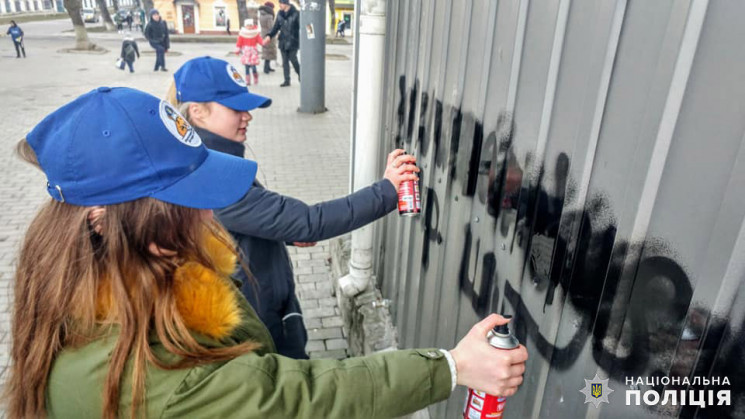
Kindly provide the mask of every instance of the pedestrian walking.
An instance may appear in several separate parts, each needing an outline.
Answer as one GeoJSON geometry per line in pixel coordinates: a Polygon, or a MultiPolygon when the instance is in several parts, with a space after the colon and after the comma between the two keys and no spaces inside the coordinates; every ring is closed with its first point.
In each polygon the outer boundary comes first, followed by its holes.
{"type": "Polygon", "coordinates": [[[156,58],[154,71],[167,71],[165,64],[165,54],[170,48],[170,42],[167,25],[165,21],[163,21],[157,9],[152,9],[150,12],[150,21],[147,25],[144,33],[145,37],[149,42],[151,46],[156,52],[156,58]]]}
{"type": "Polygon", "coordinates": [[[254,23],[253,19],[246,19],[243,26],[240,30],[236,45],[236,52],[240,57],[241,62],[245,67],[246,78],[245,79],[247,85],[251,85],[251,71],[253,74],[253,83],[258,85],[259,79],[257,68],[260,61],[258,47],[263,44],[259,29],[254,23]]]}
{"type": "Polygon", "coordinates": [[[128,30],[132,32],[133,18],[131,11],[128,11],[126,16],[125,20],[128,26],[128,30]]]}
{"type": "Polygon", "coordinates": [[[230,29],[231,22],[229,17],[226,17],[226,31],[228,35],[232,35],[230,29]]]}
{"type": "Polygon", "coordinates": [[[344,31],[345,31],[346,23],[342,18],[337,24],[337,28],[336,35],[338,38],[339,36],[343,37],[345,36],[344,31]]]}
{"type": "MultiPolygon", "coordinates": [[[[274,8],[274,4],[268,1],[259,7],[259,17],[261,29],[261,35],[264,39],[271,30],[274,24],[275,17],[274,8]]],[[[276,61],[277,57],[277,49],[276,40],[272,39],[269,43],[264,43],[261,54],[264,62],[264,73],[268,74],[275,71],[270,64],[271,61],[276,61]]]]}
{"type": "Polygon", "coordinates": [[[264,40],[265,45],[279,32],[279,48],[281,52],[283,60],[283,64],[284,82],[279,86],[284,87],[290,86],[290,63],[291,63],[300,81],[300,65],[297,58],[297,54],[299,49],[299,13],[295,7],[290,4],[289,0],[279,0],[279,6],[281,10],[278,14],[274,26],[266,36],[264,40]]]}
{"type": "Polygon", "coordinates": [[[114,13],[114,21],[117,27],[117,29],[118,33],[122,33],[123,29],[123,18],[119,12],[114,13]]]}
{"type": "Polygon", "coordinates": [[[6,413],[10,418],[51,417],[396,418],[448,398],[457,384],[494,395],[513,396],[521,382],[528,354],[524,347],[501,351],[487,344],[487,331],[509,321],[495,313],[475,325],[453,349],[408,349],[343,360],[294,360],[276,354],[272,338],[230,279],[238,255],[228,234],[208,209],[229,207],[255,188],[256,162],[206,149],[197,131],[171,106],[147,94],[130,88],[99,88],[72,101],[43,119],[16,148],[23,158],[43,170],[51,198],[42,206],[26,233],[15,273],[9,377],[6,382],[6,413]]]}
{"type": "MultiPolygon", "coordinates": [[[[130,73],[134,72],[133,66],[135,59],[140,57],[138,46],[132,35],[129,33],[127,33],[124,38],[121,49],[120,57],[129,69],[130,73]]],[[[122,70],[124,68],[122,65],[122,70]]]]}
{"type": "MultiPolygon", "coordinates": [[[[404,180],[416,179],[415,158],[398,150],[389,155],[385,178],[347,197],[310,206],[298,200],[269,191],[257,182],[241,200],[216,212],[219,221],[230,231],[248,260],[250,272],[258,283],[258,288],[246,277],[237,273],[243,284],[242,291],[271,333],[280,354],[295,358],[307,358],[306,350],[307,334],[298,300],[295,294],[294,274],[285,243],[291,243],[301,246],[341,235],[368,224],[396,209],[398,201],[398,185],[404,180]]],[[[174,74],[175,86],[171,91],[176,93],[169,98],[172,104],[180,108],[208,148],[243,157],[248,123],[254,118],[249,111],[270,106],[271,102],[268,98],[249,93],[238,72],[228,62],[208,57],[200,57],[188,61],[174,74]]]]}
{"type": "Polygon", "coordinates": [[[10,35],[15,48],[17,54],[17,58],[21,58],[21,53],[24,59],[26,58],[25,47],[23,39],[24,37],[24,33],[22,29],[18,26],[14,20],[10,20],[10,26],[6,33],[8,35],[10,35]]]}

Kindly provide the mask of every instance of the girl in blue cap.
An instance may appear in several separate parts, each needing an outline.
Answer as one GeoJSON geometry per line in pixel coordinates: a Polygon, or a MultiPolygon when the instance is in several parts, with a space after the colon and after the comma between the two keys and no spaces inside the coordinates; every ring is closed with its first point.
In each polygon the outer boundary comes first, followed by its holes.
{"type": "Polygon", "coordinates": [[[484,338],[489,329],[508,320],[494,314],[476,325],[453,350],[429,349],[394,351],[367,357],[342,360],[295,360],[276,354],[273,339],[230,279],[237,257],[228,233],[214,220],[210,209],[232,205],[254,187],[255,162],[206,149],[198,133],[175,108],[147,94],[128,88],[99,88],[58,109],[38,124],[18,146],[21,157],[42,169],[49,198],[33,220],[26,234],[15,274],[10,374],[5,384],[7,416],[11,418],[51,417],[266,418],[388,418],[407,414],[449,397],[456,383],[494,394],[512,396],[521,382],[527,353],[523,347],[509,351],[495,350],[484,338]],[[91,121],[91,111],[104,116],[91,121]]]}
{"type": "MultiPolygon", "coordinates": [[[[296,295],[293,269],[285,243],[303,246],[344,234],[370,223],[396,209],[398,201],[397,188],[403,180],[416,179],[415,157],[403,154],[403,150],[396,150],[389,155],[384,178],[370,186],[345,197],[312,205],[308,205],[296,199],[269,191],[257,182],[241,200],[216,212],[218,220],[229,230],[247,259],[251,272],[258,283],[257,287],[242,274],[238,274],[243,282],[242,291],[269,329],[280,354],[300,359],[308,357],[305,349],[308,339],[299,302],[296,295]]],[[[188,61],[174,74],[175,86],[171,100],[193,125],[207,147],[239,157],[244,157],[247,124],[252,120],[251,110],[270,106],[271,99],[250,93],[236,69],[225,61],[208,57],[200,57],[188,61]]]]}

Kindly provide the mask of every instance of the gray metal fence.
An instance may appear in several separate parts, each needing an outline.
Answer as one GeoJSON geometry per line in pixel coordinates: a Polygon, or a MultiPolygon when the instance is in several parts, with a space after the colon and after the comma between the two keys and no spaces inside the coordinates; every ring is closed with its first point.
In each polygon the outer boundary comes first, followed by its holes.
{"type": "MultiPolygon", "coordinates": [[[[384,150],[401,145],[419,157],[424,213],[417,218],[389,217],[380,237],[376,260],[381,290],[390,300],[403,347],[452,347],[476,321],[491,311],[514,314],[518,336],[531,353],[522,390],[508,401],[506,418],[648,417],[745,417],[744,319],[745,231],[745,46],[745,2],[730,0],[409,0],[388,2],[384,150]],[[626,405],[627,378],[726,377],[732,386],[640,385],[638,391],[732,390],[731,406],[698,407],[688,404],[626,405]],[[610,403],[594,408],[579,390],[596,374],[611,378],[610,403]]],[[[447,402],[429,409],[434,417],[456,418],[463,407],[462,389],[447,402]]]]}

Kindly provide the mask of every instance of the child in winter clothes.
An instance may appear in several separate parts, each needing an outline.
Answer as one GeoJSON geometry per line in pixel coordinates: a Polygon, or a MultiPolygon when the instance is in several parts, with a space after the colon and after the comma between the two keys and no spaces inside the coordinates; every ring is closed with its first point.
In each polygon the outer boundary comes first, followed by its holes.
{"type": "MultiPolygon", "coordinates": [[[[121,52],[120,56],[124,62],[128,66],[130,73],[134,73],[133,64],[135,59],[140,57],[139,50],[137,44],[131,34],[126,34],[124,40],[122,44],[121,52]]],[[[123,71],[123,65],[122,68],[123,71]]]]}
{"type": "Polygon", "coordinates": [[[258,84],[258,75],[257,66],[260,62],[260,58],[258,50],[258,46],[263,44],[259,29],[252,19],[246,19],[243,26],[240,30],[236,45],[236,54],[240,55],[241,59],[241,63],[245,66],[246,76],[246,84],[251,85],[250,73],[253,72],[253,80],[254,84],[258,84]]]}

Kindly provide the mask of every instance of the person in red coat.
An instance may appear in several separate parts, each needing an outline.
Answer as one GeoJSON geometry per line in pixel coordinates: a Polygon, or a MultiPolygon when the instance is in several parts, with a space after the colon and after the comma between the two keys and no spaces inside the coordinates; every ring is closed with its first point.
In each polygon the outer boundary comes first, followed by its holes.
{"type": "Polygon", "coordinates": [[[258,84],[258,75],[257,66],[260,62],[258,46],[263,44],[259,29],[252,19],[246,19],[243,26],[240,30],[236,45],[236,52],[241,58],[241,63],[245,66],[246,76],[246,84],[251,86],[251,73],[253,73],[253,80],[254,84],[258,84]]]}

